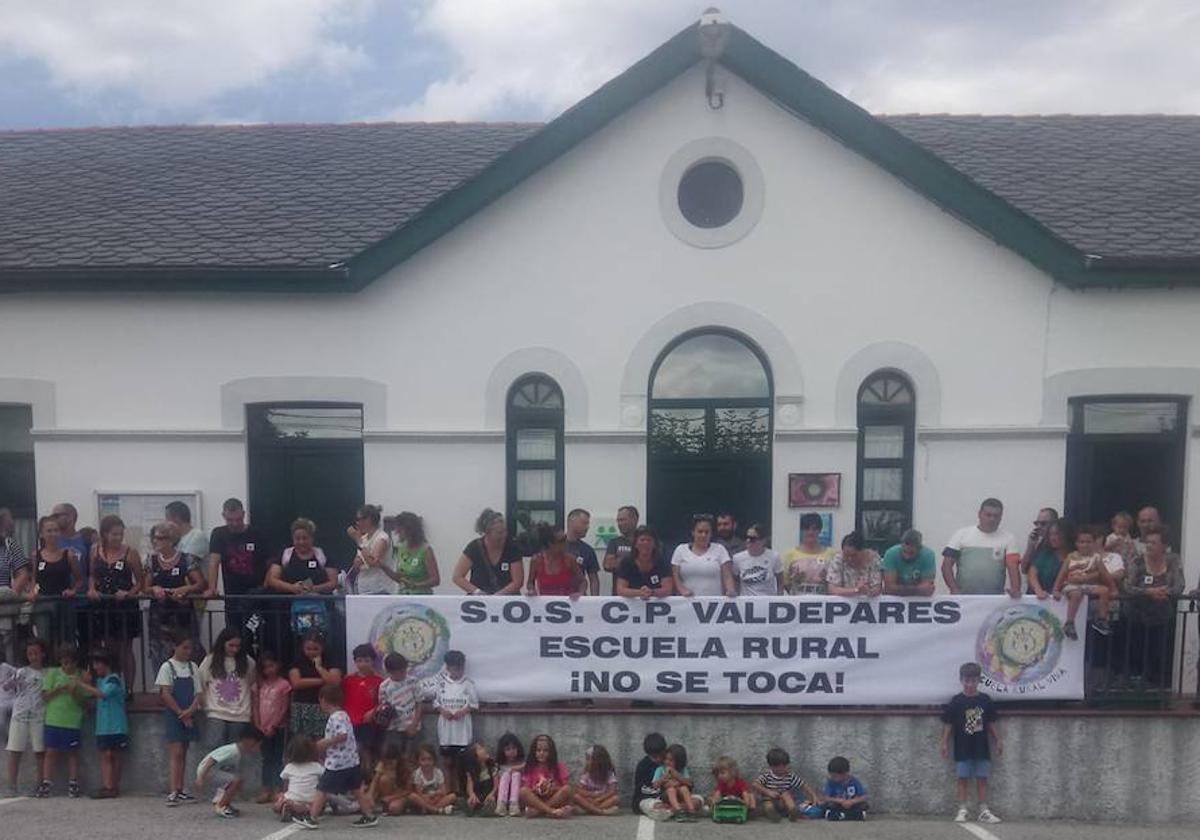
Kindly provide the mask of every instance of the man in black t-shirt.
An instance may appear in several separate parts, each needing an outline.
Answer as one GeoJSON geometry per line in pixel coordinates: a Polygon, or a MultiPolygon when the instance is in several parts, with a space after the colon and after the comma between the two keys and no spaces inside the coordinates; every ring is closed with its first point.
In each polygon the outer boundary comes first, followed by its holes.
{"type": "Polygon", "coordinates": [[[638,525],[640,516],[637,508],[631,505],[624,505],[617,510],[616,523],[619,535],[609,540],[607,544],[603,564],[604,570],[612,574],[611,589],[611,594],[616,594],[616,585],[617,573],[620,562],[633,554],[633,545],[634,533],[638,525]]]}
{"type": "Polygon", "coordinates": [[[205,594],[209,598],[216,594],[219,575],[223,580],[223,593],[234,598],[226,600],[226,625],[237,627],[248,640],[253,634],[253,629],[245,627],[247,621],[260,605],[240,597],[255,592],[263,587],[269,565],[270,553],[262,535],[246,522],[246,514],[242,501],[231,497],[223,504],[222,515],[226,524],[214,529],[210,536],[208,562],[208,588],[205,594]]]}
{"type": "Polygon", "coordinates": [[[566,547],[568,552],[576,557],[581,569],[588,580],[588,594],[595,596],[599,594],[599,561],[593,548],[584,541],[590,528],[590,512],[577,507],[568,513],[567,520],[566,533],[568,540],[566,547]]]}
{"type": "Polygon", "coordinates": [[[991,767],[990,740],[994,741],[997,756],[1002,755],[1002,744],[996,724],[997,714],[993,701],[987,694],[977,691],[982,670],[976,662],[967,662],[960,667],[960,681],[964,690],[952,698],[943,708],[942,719],[944,724],[940,747],[943,758],[949,756],[951,736],[953,736],[953,758],[956,764],[958,811],[955,817],[955,822],[966,822],[969,817],[967,802],[969,779],[975,778],[979,810],[978,821],[984,823],[997,823],[1001,821],[986,804],[987,785],[991,767]]]}

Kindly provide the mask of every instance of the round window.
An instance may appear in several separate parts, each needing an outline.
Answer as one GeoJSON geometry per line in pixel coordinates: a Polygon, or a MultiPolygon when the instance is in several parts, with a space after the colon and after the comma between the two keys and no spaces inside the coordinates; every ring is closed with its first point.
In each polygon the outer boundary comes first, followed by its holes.
{"type": "Polygon", "coordinates": [[[689,223],[699,228],[710,229],[723,227],[736,218],[742,210],[744,199],[743,182],[738,172],[726,162],[717,160],[699,162],[688,169],[679,181],[677,198],[680,212],[689,223]]]}

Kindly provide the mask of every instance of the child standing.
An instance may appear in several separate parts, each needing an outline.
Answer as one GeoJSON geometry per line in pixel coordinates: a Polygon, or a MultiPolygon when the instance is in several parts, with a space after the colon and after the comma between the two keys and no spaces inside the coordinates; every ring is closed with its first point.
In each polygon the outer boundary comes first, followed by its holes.
{"type": "Polygon", "coordinates": [[[47,658],[47,647],[41,639],[31,639],[25,647],[26,665],[9,674],[5,688],[14,696],[7,741],[9,787],[13,796],[17,794],[19,767],[22,753],[28,750],[34,753],[38,780],[46,779],[44,763],[44,703],[42,697],[42,687],[44,680],[44,665],[47,658]]]}
{"type": "Polygon", "coordinates": [[[375,766],[368,792],[368,797],[376,810],[395,816],[403,814],[408,808],[411,790],[412,772],[406,758],[395,745],[385,748],[379,761],[375,766]]]}
{"type": "Polygon", "coordinates": [[[635,814],[641,813],[653,819],[664,820],[670,818],[670,811],[659,806],[658,791],[653,782],[656,771],[663,763],[667,747],[666,739],[659,733],[649,733],[643,740],[644,756],[635,767],[632,809],[635,814]]]}
{"type": "Polygon", "coordinates": [[[777,747],[769,750],[766,756],[767,768],[759,775],[754,784],[754,790],[759,796],[759,810],[770,820],[777,823],[783,815],[795,820],[805,816],[805,807],[816,802],[817,796],[808,784],[790,769],[790,757],[785,750],[777,747]]]}
{"type": "Polygon", "coordinates": [[[82,690],[96,699],[95,736],[100,759],[101,787],[90,796],[94,799],[118,798],[121,773],[121,754],[129,747],[128,720],[125,705],[125,686],[122,677],[114,672],[115,662],[111,654],[106,651],[98,651],[91,655],[91,668],[96,677],[96,685],[81,684],[82,690]]]}
{"type": "Polygon", "coordinates": [[[500,767],[497,788],[497,805],[496,812],[498,816],[518,816],[520,812],[520,788],[525,759],[524,747],[515,733],[507,732],[500,738],[497,749],[500,767]]]}
{"type": "Polygon", "coordinates": [[[549,735],[543,734],[535,737],[531,744],[529,754],[522,775],[520,796],[527,818],[544,815],[562,818],[569,816],[571,793],[568,769],[559,761],[555,743],[549,735]]]}
{"type": "Polygon", "coordinates": [[[202,691],[196,666],[192,663],[193,641],[186,635],[177,632],[169,637],[174,646],[171,656],[159,669],[155,682],[163,707],[164,732],[169,760],[169,791],[166,801],[167,806],[195,803],[195,797],[184,790],[184,774],[189,744],[197,739],[197,729],[195,717],[201,701],[202,691]]]}
{"type": "Polygon", "coordinates": [[[653,783],[670,812],[671,818],[679,821],[690,822],[694,821],[697,804],[693,795],[693,783],[687,766],[688,760],[686,749],[681,744],[672,744],[667,747],[663,763],[655,771],[653,783]]]}
{"type": "Polygon", "coordinates": [[[203,705],[206,713],[206,733],[208,744],[213,748],[234,742],[245,725],[252,722],[252,686],[254,682],[255,661],[246,654],[239,628],[225,627],[216,638],[212,651],[200,664],[199,673],[204,691],[203,705]]]}
{"type": "Polygon", "coordinates": [[[574,793],[574,804],[589,814],[598,815],[614,815],[619,814],[617,786],[617,779],[610,755],[604,746],[596,744],[589,748],[585,753],[584,766],[574,793]]]}
{"type": "Polygon", "coordinates": [[[314,797],[319,779],[323,772],[323,766],[317,760],[317,753],[314,742],[309,737],[302,735],[294,735],[288,745],[288,762],[279,773],[279,777],[284,783],[285,789],[278,795],[273,808],[280,816],[281,821],[290,821],[293,816],[308,814],[314,797]]]}
{"type": "Polygon", "coordinates": [[[462,774],[462,756],[473,738],[472,711],[479,708],[479,701],[473,680],[465,676],[465,655],[459,650],[449,650],[444,657],[444,670],[437,675],[433,696],[433,707],[438,713],[437,727],[440,751],[444,770],[451,792],[456,794],[460,789],[460,781],[462,774]]]}
{"type": "Polygon", "coordinates": [[[421,710],[419,699],[419,687],[416,680],[407,676],[408,661],[399,653],[389,653],[384,660],[384,667],[389,676],[379,686],[379,707],[376,711],[376,718],[382,717],[388,720],[383,740],[384,746],[395,745],[403,754],[408,755],[411,741],[420,730],[421,710]]]}
{"type": "Polygon", "coordinates": [[[72,645],[66,644],[59,647],[57,653],[58,667],[49,669],[42,684],[42,698],[45,704],[45,720],[44,737],[46,750],[44,771],[36,794],[40,799],[49,796],[51,791],[51,780],[59,753],[66,753],[68,769],[68,796],[78,798],[81,792],[79,781],[79,753],[84,707],[83,675],[80,670],[78,650],[72,645]]]}
{"type": "Polygon", "coordinates": [[[370,644],[360,644],[353,649],[352,655],[355,671],[343,679],[345,710],[350,718],[359,750],[361,766],[371,768],[375,766],[379,731],[374,722],[372,713],[379,703],[379,689],[384,679],[374,672],[375,650],[370,644]]]}
{"type": "Polygon", "coordinates": [[[262,790],[256,800],[259,804],[274,801],[283,766],[283,760],[287,729],[291,684],[282,676],[282,665],[277,655],[266,650],[260,655],[258,680],[252,686],[252,721],[263,737],[261,745],[261,780],[262,790]]]}
{"type": "Polygon", "coordinates": [[[868,804],[866,788],[858,779],[850,774],[850,764],[847,758],[836,755],[827,765],[828,776],[823,789],[822,803],[825,811],[825,818],[830,821],[865,821],[868,804]]]}
{"type": "Polygon", "coordinates": [[[750,812],[754,811],[756,807],[755,795],[741,776],[736,760],[729,756],[720,756],[715,764],[712,771],[715,781],[715,788],[709,803],[714,806],[721,798],[735,798],[741,800],[750,812]]]}
{"type": "Polygon", "coordinates": [[[1103,561],[1103,557],[1099,550],[1096,530],[1092,525],[1079,528],[1076,538],[1076,551],[1069,554],[1054,583],[1053,596],[1058,601],[1065,594],[1068,601],[1067,621],[1064,625],[1064,635],[1073,640],[1079,638],[1074,621],[1085,594],[1097,597],[1096,619],[1091,626],[1102,635],[1108,635],[1110,631],[1108,621],[1109,601],[1117,592],[1116,585],[1103,561]]]}
{"type": "Polygon", "coordinates": [[[319,827],[317,820],[331,795],[356,795],[361,814],[352,824],[353,827],[375,827],[378,823],[365,789],[352,723],[343,708],[343,693],[340,685],[327,684],[320,689],[318,696],[321,713],[326,716],[325,735],[316,745],[318,751],[324,751],[324,770],[319,780],[308,814],[294,817],[292,822],[306,829],[315,829],[319,827]]]}
{"type": "Polygon", "coordinates": [[[199,790],[211,781],[214,788],[213,802],[218,816],[224,818],[234,818],[241,815],[232,803],[242,784],[242,765],[248,754],[258,750],[263,736],[256,726],[247,723],[243,725],[234,742],[217,747],[204,757],[198,765],[195,786],[199,790]]]}
{"type": "Polygon", "coordinates": [[[942,717],[944,725],[940,745],[941,756],[945,758],[949,756],[950,740],[953,734],[953,757],[956,764],[958,810],[954,819],[958,822],[966,822],[969,817],[967,801],[969,779],[975,778],[979,810],[978,822],[993,824],[1002,821],[986,805],[987,785],[991,767],[990,740],[994,742],[997,756],[1002,755],[1002,745],[996,724],[997,714],[991,698],[977,689],[982,669],[977,663],[969,662],[962,665],[959,672],[962,691],[954,696],[944,707],[942,717]]]}
{"type": "Polygon", "coordinates": [[[464,769],[467,816],[498,814],[496,805],[498,768],[496,762],[485,746],[477,742],[471,745],[464,755],[464,769]]]}

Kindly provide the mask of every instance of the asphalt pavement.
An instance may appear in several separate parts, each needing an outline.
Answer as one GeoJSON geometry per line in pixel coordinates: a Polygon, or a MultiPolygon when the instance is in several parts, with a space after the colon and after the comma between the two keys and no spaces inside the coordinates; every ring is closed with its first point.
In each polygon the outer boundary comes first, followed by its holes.
{"type": "Polygon", "coordinates": [[[197,804],[168,809],[159,798],[128,797],[113,801],[70,800],[62,796],[46,800],[0,798],[0,837],[33,840],[44,838],[85,838],[89,840],[140,840],[146,838],[173,840],[279,840],[309,836],[343,840],[390,836],[419,837],[423,840],[530,840],[574,838],[581,840],[710,840],[806,837],[819,840],[1195,840],[1195,826],[1149,826],[1051,821],[1007,821],[999,825],[955,824],[949,819],[909,818],[875,815],[866,823],[807,822],[771,824],[759,821],[744,825],[717,825],[704,820],[689,824],[657,823],[628,814],[610,817],[578,817],[561,820],[514,818],[469,819],[463,816],[382,818],[377,829],[353,829],[350,817],[327,817],[316,832],[281,823],[266,807],[241,802],[242,817],[230,820],[218,818],[208,804],[197,804]]]}

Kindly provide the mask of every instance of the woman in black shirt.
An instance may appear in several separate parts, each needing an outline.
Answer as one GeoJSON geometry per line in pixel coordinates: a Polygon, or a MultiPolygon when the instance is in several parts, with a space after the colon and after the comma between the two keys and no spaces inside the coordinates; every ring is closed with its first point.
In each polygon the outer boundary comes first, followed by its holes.
{"type": "Polygon", "coordinates": [[[521,553],[508,538],[508,529],[503,515],[489,508],[484,510],[476,520],[475,529],[481,536],[466,546],[456,565],[452,582],[470,595],[502,595],[519,594],[524,580],[524,573],[521,553]]]}
{"type": "Polygon", "coordinates": [[[55,646],[76,639],[69,602],[83,585],[80,559],[74,550],[60,546],[60,530],[57,517],[47,516],[40,519],[38,525],[39,550],[35,558],[34,577],[36,585],[30,588],[26,597],[33,603],[38,598],[55,598],[55,602],[35,609],[35,623],[38,629],[39,638],[48,640],[55,646]]]}
{"type": "Polygon", "coordinates": [[[675,582],[672,567],[668,559],[660,554],[656,534],[649,526],[641,526],[635,530],[633,553],[620,562],[616,574],[616,596],[647,599],[655,597],[669,597],[675,593],[675,582]]]}

